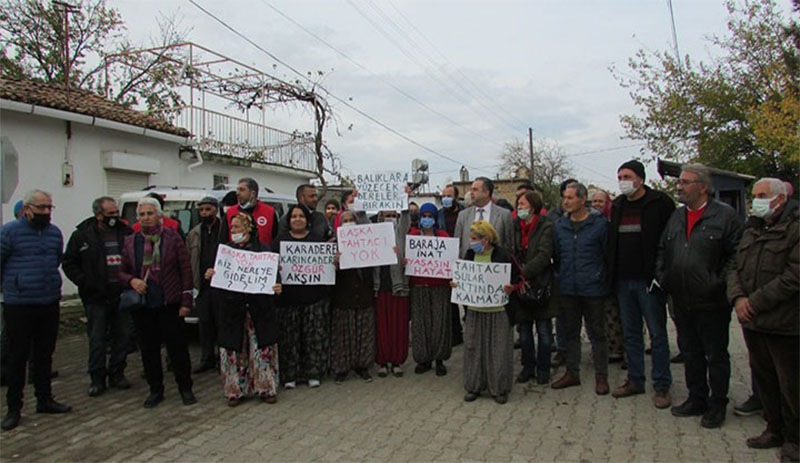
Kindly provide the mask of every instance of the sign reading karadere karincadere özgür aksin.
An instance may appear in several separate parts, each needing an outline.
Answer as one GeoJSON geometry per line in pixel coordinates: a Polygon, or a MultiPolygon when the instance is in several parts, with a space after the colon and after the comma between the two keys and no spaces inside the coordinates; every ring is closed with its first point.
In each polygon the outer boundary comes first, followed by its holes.
{"type": "Polygon", "coordinates": [[[365,211],[379,211],[388,210],[401,211],[408,208],[408,196],[405,190],[409,178],[409,174],[400,172],[385,172],[381,173],[374,173],[356,174],[354,182],[358,191],[358,198],[361,203],[365,211]]]}
{"type": "Polygon", "coordinates": [[[336,272],[334,260],[337,250],[337,243],[324,242],[302,242],[280,241],[280,264],[281,284],[286,285],[334,285],[336,272]]]}

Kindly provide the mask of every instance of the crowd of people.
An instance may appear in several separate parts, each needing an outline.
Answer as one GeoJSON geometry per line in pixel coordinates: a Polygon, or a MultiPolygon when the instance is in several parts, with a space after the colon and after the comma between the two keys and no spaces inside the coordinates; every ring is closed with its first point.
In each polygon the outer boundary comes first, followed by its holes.
{"type": "Polygon", "coordinates": [[[371,382],[373,367],[379,377],[402,377],[410,349],[416,374],[446,375],[453,347],[463,344],[465,401],[475,401],[485,392],[501,405],[507,402],[513,383],[535,382],[557,389],[581,386],[581,335],[584,325],[591,346],[595,393],[621,399],[646,392],[645,352],[651,353],[650,379],[654,406],[680,417],[699,416],[702,428],[720,428],[726,419],[731,371],[728,349],[731,315],[735,312],[748,347],[753,396],[734,408],[737,414],[763,413],[767,429],[745,442],[751,448],[781,447],[782,459],[798,460],[798,372],[800,368],[800,317],[799,313],[800,215],[788,183],[770,177],[754,182],[747,221],[728,205],[716,199],[708,167],[697,164],[684,165],[677,181],[678,208],[670,195],[647,186],[644,166],[634,159],[618,167],[619,194],[615,198],[570,179],[561,183],[561,203],[546,212],[540,193],[530,184],[519,185],[515,205],[497,201],[492,180],[480,176],[471,184],[469,206],[460,203],[458,188],[448,184],[442,192],[442,206],[409,204],[408,211],[382,211],[368,219],[354,189],[318,212],[316,187],[302,184],[284,216],[258,199],[259,185],[250,177],[239,180],[234,205],[208,197],[198,203],[199,224],[184,237],[167,221],[159,198],[145,197],[137,205],[137,224],[125,224],[112,197],[99,197],[92,205],[93,216],[78,224],[64,251],[62,233],[51,221],[53,195],[37,189],[25,195],[20,217],[0,228],[2,262],[4,358],[8,411],[1,424],[4,431],[20,425],[25,369],[30,357],[38,413],[68,413],[72,407],[54,400],[50,385],[61,294],[60,267],[77,286],[87,315],[89,396],[98,397],[110,387],[127,390],[132,385],[125,375],[127,354],[137,345],[150,391],[143,405],[152,409],[165,399],[161,348],[164,344],[183,405],[195,404],[191,375],[218,370],[226,403],[231,407],[252,396],[274,405],[280,388],[317,387],[330,375],[341,385],[352,371],[362,381],[371,382]],[[335,286],[275,284],[269,294],[253,294],[211,287],[219,245],[254,252],[280,252],[282,242],[335,242],[337,229],[371,221],[394,223],[396,264],[359,268],[337,268],[335,286]],[[458,239],[461,260],[511,265],[511,279],[503,288],[509,303],[493,307],[459,306],[450,302],[455,280],[404,275],[406,235],[458,239]],[[683,362],[688,399],[673,405],[671,361],[667,327],[668,313],[675,324],[679,353],[671,360],[683,362]],[[202,357],[192,373],[182,321],[196,303],[202,357]],[[612,389],[608,381],[609,363],[624,362],[627,379],[612,389]],[[515,330],[522,363],[516,376],[514,364],[515,330]],[[564,364],[564,372],[553,380],[550,373],[564,364]]]}

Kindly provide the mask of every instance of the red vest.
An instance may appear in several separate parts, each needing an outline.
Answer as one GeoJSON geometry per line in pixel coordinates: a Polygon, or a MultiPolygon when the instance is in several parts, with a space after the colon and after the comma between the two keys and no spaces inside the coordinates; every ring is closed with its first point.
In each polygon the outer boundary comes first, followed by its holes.
{"type": "MultiPolygon", "coordinates": [[[[266,246],[270,246],[273,238],[273,231],[276,226],[275,219],[276,215],[273,207],[258,200],[252,210],[252,214],[257,230],[259,241],[266,246]]],[[[229,208],[226,213],[229,232],[231,223],[233,217],[240,212],[248,213],[248,211],[240,211],[239,204],[229,208]]]]}

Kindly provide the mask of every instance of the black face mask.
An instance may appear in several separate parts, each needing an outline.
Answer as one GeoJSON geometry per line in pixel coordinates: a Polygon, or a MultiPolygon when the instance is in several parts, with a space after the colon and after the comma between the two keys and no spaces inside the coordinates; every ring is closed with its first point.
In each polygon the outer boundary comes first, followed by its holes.
{"type": "Polygon", "coordinates": [[[212,224],[215,218],[215,216],[211,215],[213,216],[200,216],[199,219],[202,224],[208,225],[212,224]]]}
{"type": "Polygon", "coordinates": [[[103,218],[103,223],[106,227],[111,228],[112,228],[116,227],[119,223],[120,219],[116,216],[113,216],[109,217],[105,216],[103,218]]]}
{"type": "Polygon", "coordinates": [[[33,225],[38,228],[43,228],[50,224],[51,218],[51,214],[33,213],[33,217],[30,220],[33,225]]]}
{"type": "Polygon", "coordinates": [[[417,212],[413,212],[409,214],[410,219],[412,223],[418,223],[420,216],[421,215],[417,212]]]}

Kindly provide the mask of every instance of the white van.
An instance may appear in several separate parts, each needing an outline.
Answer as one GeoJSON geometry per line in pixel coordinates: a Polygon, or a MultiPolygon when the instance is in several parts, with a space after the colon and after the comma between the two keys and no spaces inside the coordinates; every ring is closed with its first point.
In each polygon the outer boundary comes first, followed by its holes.
{"type": "MultiPolygon", "coordinates": [[[[203,188],[168,186],[150,186],[142,190],[124,193],[120,197],[118,202],[122,218],[130,224],[136,223],[136,207],[138,200],[147,195],[153,193],[159,194],[164,201],[164,214],[179,221],[184,237],[195,226],[199,223],[197,204],[201,199],[207,196],[213,196],[221,203],[224,196],[230,192],[235,190],[235,186],[222,185],[211,190],[203,188]]],[[[258,193],[260,200],[276,209],[278,216],[282,218],[289,205],[297,202],[295,197],[263,190],[258,193]]]]}

